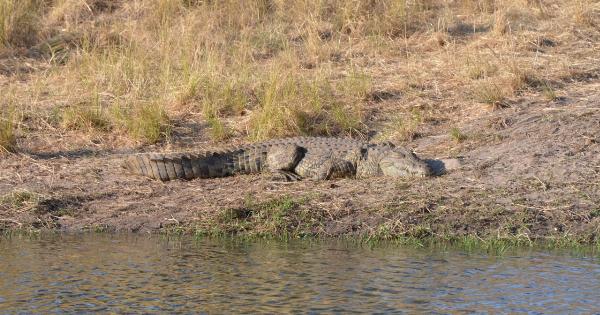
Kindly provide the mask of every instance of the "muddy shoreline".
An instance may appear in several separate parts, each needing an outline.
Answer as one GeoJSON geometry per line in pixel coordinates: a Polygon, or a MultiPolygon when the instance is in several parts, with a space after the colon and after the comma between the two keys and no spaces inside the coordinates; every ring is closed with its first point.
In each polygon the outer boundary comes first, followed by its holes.
{"type": "MultiPolygon", "coordinates": [[[[70,152],[34,152],[5,155],[0,161],[0,229],[5,231],[48,229],[62,231],[120,231],[148,233],[176,231],[184,233],[289,236],[363,236],[380,238],[409,237],[454,237],[547,239],[568,238],[583,243],[598,243],[600,229],[600,82],[596,80],[576,84],[562,97],[553,101],[524,97],[504,109],[487,111],[459,127],[466,137],[459,143],[446,133],[432,133],[406,144],[425,158],[462,158],[465,162],[463,168],[435,178],[403,180],[376,179],[356,180],[346,179],[320,182],[274,183],[264,176],[240,176],[218,179],[183,181],[163,183],[123,173],[116,163],[118,152],[85,148],[70,152]]],[[[209,144],[188,142],[179,146],[169,146],[170,151],[209,144]]],[[[147,147],[139,150],[160,150],[165,148],[147,147]]]]}

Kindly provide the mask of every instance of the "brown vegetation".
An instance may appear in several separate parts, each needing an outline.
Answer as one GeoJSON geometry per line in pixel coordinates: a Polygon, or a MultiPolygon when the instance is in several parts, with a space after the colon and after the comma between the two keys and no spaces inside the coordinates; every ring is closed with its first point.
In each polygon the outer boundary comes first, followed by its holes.
{"type": "Polygon", "coordinates": [[[298,134],[347,135],[412,140],[425,126],[443,121],[460,121],[465,111],[474,116],[481,110],[475,103],[489,104],[494,108],[507,105],[522,93],[533,91],[554,98],[552,91],[578,76],[597,73],[598,67],[593,52],[597,50],[599,5],[597,1],[528,1],[524,0],[451,2],[437,1],[278,1],[266,0],[246,2],[230,1],[216,3],[184,0],[120,1],[91,0],[9,0],[0,5],[0,30],[2,106],[14,108],[24,120],[16,123],[18,143],[24,150],[37,150],[43,142],[57,150],[57,138],[81,146],[117,147],[172,140],[183,132],[177,126],[198,124],[202,135],[217,141],[242,137],[254,140],[298,134]],[[415,110],[429,110],[428,119],[415,118],[415,110]]]}

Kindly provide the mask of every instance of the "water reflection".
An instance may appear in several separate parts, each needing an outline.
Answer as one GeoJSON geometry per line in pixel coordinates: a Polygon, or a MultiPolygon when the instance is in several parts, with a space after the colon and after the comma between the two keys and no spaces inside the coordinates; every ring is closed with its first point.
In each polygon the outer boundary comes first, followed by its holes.
{"type": "Polygon", "coordinates": [[[0,240],[0,312],[14,313],[19,311],[29,313],[100,311],[107,312],[173,312],[240,313],[301,311],[306,312],[389,312],[468,313],[476,311],[498,312],[565,313],[592,313],[600,311],[600,266],[597,260],[537,252],[498,258],[481,255],[394,247],[373,250],[349,246],[343,243],[287,243],[267,242],[244,244],[227,241],[194,241],[190,239],[169,240],[131,235],[124,236],[80,235],[37,240],[15,238],[0,240]]]}

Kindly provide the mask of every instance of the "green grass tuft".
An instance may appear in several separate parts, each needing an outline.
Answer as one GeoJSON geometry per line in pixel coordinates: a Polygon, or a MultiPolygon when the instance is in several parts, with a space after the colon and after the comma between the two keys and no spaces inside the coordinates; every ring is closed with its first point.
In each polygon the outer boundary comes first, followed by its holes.
{"type": "Polygon", "coordinates": [[[231,136],[231,132],[222,120],[218,116],[212,115],[206,119],[209,126],[210,137],[215,141],[222,141],[227,139],[231,136]]]}
{"type": "Polygon", "coordinates": [[[157,103],[142,104],[129,105],[126,107],[114,106],[112,110],[112,117],[113,123],[126,131],[132,138],[148,143],[155,143],[162,139],[170,137],[171,128],[169,118],[164,107],[157,103]]]}
{"type": "Polygon", "coordinates": [[[460,129],[455,127],[450,130],[450,136],[456,143],[460,143],[467,139],[467,137],[460,129]]]}
{"type": "Polygon", "coordinates": [[[29,191],[23,190],[17,190],[9,193],[1,197],[0,198],[0,204],[10,208],[17,209],[21,208],[27,205],[35,204],[41,200],[41,195],[29,191]]]}
{"type": "Polygon", "coordinates": [[[169,118],[164,108],[157,104],[150,104],[146,106],[140,106],[134,110],[134,115],[130,116],[127,125],[129,132],[139,139],[144,140],[150,143],[154,143],[165,137],[169,137],[171,129],[169,122],[169,118]]]}
{"type": "Polygon", "coordinates": [[[102,108],[94,106],[79,105],[69,107],[62,112],[61,119],[61,126],[66,129],[88,131],[109,131],[111,126],[110,118],[102,108]]]}
{"type": "Polygon", "coordinates": [[[311,230],[316,221],[313,215],[303,210],[300,206],[308,200],[305,198],[296,198],[288,196],[284,196],[264,201],[256,201],[249,195],[241,207],[222,209],[212,222],[207,222],[202,226],[196,227],[195,234],[198,236],[219,236],[234,235],[252,237],[285,238],[297,238],[312,235],[311,230]]]}

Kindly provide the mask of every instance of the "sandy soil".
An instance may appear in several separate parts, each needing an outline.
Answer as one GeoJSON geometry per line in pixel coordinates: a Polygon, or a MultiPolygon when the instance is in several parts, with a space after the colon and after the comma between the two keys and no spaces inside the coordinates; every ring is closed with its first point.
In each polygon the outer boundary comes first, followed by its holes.
{"type": "MultiPolygon", "coordinates": [[[[466,138],[459,143],[443,128],[427,130],[408,145],[424,158],[460,157],[464,162],[463,168],[435,178],[404,180],[398,179],[338,180],[318,182],[274,183],[260,175],[163,183],[122,173],[116,162],[120,151],[85,149],[73,151],[21,153],[4,156],[0,162],[0,229],[34,229],[45,228],[69,231],[104,230],[144,232],[167,231],[214,232],[256,234],[366,235],[375,237],[412,236],[433,236],[448,237],[466,235],[534,238],[567,237],[589,242],[598,241],[600,229],[600,80],[593,76],[574,83],[555,100],[548,101],[539,96],[524,95],[506,108],[494,110],[482,109],[471,119],[465,120],[458,126],[466,138]]],[[[208,142],[186,140],[184,145],[172,145],[167,149],[175,151],[182,147],[209,147],[208,142]]],[[[160,147],[141,150],[166,149],[160,147]]]]}

